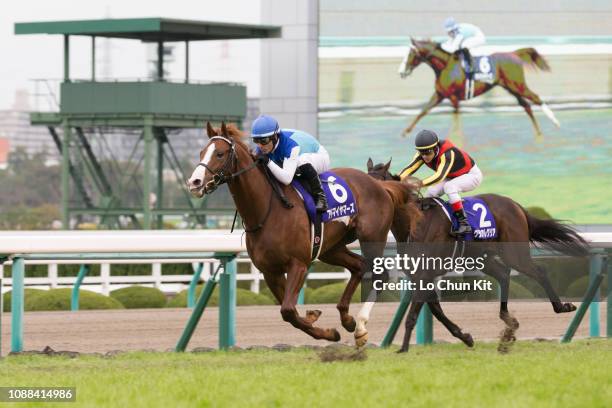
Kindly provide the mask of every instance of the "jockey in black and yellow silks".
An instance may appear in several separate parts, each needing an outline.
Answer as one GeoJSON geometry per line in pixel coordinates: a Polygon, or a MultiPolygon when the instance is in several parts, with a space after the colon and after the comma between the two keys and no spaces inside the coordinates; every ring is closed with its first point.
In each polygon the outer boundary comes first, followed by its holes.
{"type": "Polygon", "coordinates": [[[471,232],[471,228],[467,221],[459,193],[473,190],[480,185],[483,177],[473,158],[464,151],[455,146],[450,140],[440,140],[434,131],[422,130],[417,135],[415,139],[415,147],[417,151],[411,163],[402,170],[400,174],[402,180],[414,173],[424,164],[436,172],[422,181],[424,187],[428,187],[427,196],[436,197],[446,193],[452,208],[459,222],[459,228],[452,232],[459,235],[471,232]]]}

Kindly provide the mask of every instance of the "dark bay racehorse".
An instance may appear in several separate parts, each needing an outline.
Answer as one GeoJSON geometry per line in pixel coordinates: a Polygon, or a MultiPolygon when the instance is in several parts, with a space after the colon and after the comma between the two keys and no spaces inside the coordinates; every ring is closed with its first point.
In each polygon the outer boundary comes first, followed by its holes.
{"type": "MultiPolygon", "coordinates": [[[[545,290],[556,313],[564,313],[577,310],[572,303],[562,303],[552,286],[544,268],[535,264],[531,256],[530,243],[571,256],[588,256],[588,245],[575,230],[555,220],[539,219],[531,215],[521,206],[509,198],[494,194],[477,195],[488,205],[496,221],[498,238],[466,245],[466,251],[464,256],[475,257],[487,255],[483,272],[495,278],[500,284],[500,319],[513,331],[518,328],[518,321],[509,314],[507,306],[510,274],[512,268],[536,280],[545,290]]],[[[434,246],[433,251],[447,251],[455,239],[449,235],[450,222],[439,205],[434,203],[422,211],[410,201],[395,212],[391,230],[398,244],[409,242],[406,246],[409,250],[411,245],[421,246],[420,251],[425,243],[448,244],[434,246]]],[[[421,298],[426,298],[432,312],[451,333],[469,345],[470,336],[449,320],[443,313],[439,303],[433,294],[422,294],[421,298]]],[[[406,322],[406,331],[401,351],[407,351],[411,333],[423,303],[416,294],[410,308],[406,322]]],[[[371,158],[367,164],[368,174],[379,180],[400,180],[389,172],[390,163],[373,165],[371,158]]],[[[440,270],[426,276],[417,274],[410,279],[432,281],[437,276],[443,275],[446,271],[440,270]]],[[[449,256],[450,254],[432,254],[427,255],[449,256]]],[[[418,186],[419,181],[415,179],[414,185],[418,186]]]]}
{"type": "MultiPolygon", "coordinates": [[[[427,104],[407,128],[403,132],[404,136],[408,135],[413,129],[417,122],[433,108],[445,99],[449,99],[457,114],[460,101],[465,100],[466,76],[460,60],[455,54],[451,54],[442,49],[439,43],[428,40],[419,41],[411,38],[410,50],[400,67],[400,74],[403,78],[410,74],[414,68],[423,62],[432,68],[436,76],[434,93],[427,104]]],[[[474,86],[473,97],[479,96],[496,86],[501,86],[514,96],[530,118],[537,136],[541,136],[541,131],[532,111],[529,101],[535,105],[539,105],[548,118],[558,127],[559,123],[552,112],[539,96],[527,87],[524,74],[524,66],[526,65],[546,71],[550,70],[548,63],[534,48],[523,48],[513,52],[495,53],[489,56],[490,63],[495,66],[494,79],[492,83],[475,81],[474,86]]]]}
{"type": "MultiPolygon", "coordinates": [[[[200,153],[200,162],[187,183],[192,194],[198,197],[211,193],[221,184],[226,182],[245,226],[247,250],[252,262],[264,275],[266,283],[281,305],[281,314],[283,319],[316,339],[339,340],[341,334],[335,329],[322,329],[314,325],[321,311],[308,311],[305,317],[300,316],[296,308],[297,299],[311,261],[310,221],[297,193],[291,187],[283,186],[284,193],[295,206],[290,209],[285,208],[275,194],[263,167],[255,161],[248,147],[242,140],[243,134],[235,126],[222,124],[221,129],[214,129],[209,123],[206,128],[210,140],[200,153]]],[[[351,332],[355,331],[356,342],[363,341],[367,334],[365,318],[357,321],[348,313],[350,300],[372,258],[382,255],[396,207],[404,204],[412,195],[410,187],[397,182],[380,182],[358,170],[347,168],[336,168],[335,172],[347,182],[353,192],[359,212],[354,216],[337,219],[326,224],[319,259],[329,264],[343,266],[350,271],[351,277],[337,306],[343,328],[351,332]],[[362,249],[363,257],[350,251],[346,245],[359,239],[362,249]],[[375,243],[366,247],[363,243],[375,243]]]]}

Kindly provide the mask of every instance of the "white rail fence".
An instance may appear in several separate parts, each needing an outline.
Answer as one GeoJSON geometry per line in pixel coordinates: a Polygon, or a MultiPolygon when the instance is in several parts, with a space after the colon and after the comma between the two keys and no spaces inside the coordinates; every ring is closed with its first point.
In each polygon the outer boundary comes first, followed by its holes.
{"type": "MultiPolygon", "coordinates": [[[[258,294],[263,276],[252,264],[247,256],[242,231],[236,231],[232,234],[227,230],[207,230],[195,231],[173,230],[166,231],[0,231],[0,255],[39,254],[49,254],[45,260],[26,259],[25,264],[48,264],[48,275],[44,277],[33,277],[25,278],[25,285],[29,287],[52,288],[75,285],[76,277],[58,277],[58,264],[101,264],[101,276],[87,276],[83,282],[84,288],[106,294],[115,289],[135,284],[153,286],[169,293],[177,292],[187,287],[194,275],[162,275],[162,264],[171,263],[204,262],[205,266],[200,280],[206,280],[219,261],[212,256],[190,259],[112,259],[114,254],[125,252],[149,254],[162,253],[216,253],[220,252],[239,254],[238,262],[250,263],[249,273],[237,273],[237,281],[250,281],[250,289],[258,294]],[[151,269],[150,274],[135,276],[113,276],[111,272],[111,264],[149,264],[151,269]],[[60,259],[62,253],[75,254],[100,253],[109,254],[109,259],[88,259],[84,255],[82,259],[52,260],[56,253],[60,259]]],[[[599,246],[608,247],[612,245],[612,232],[582,232],[581,235],[588,241],[599,246]]],[[[347,270],[340,272],[311,272],[308,276],[308,280],[346,280],[351,276],[347,270]]],[[[2,279],[4,292],[12,288],[12,279],[2,279]]],[[[0,264],[0,279],[4,274],[4,266],[0,264]]],[[[352,249],[358,249],[357,242],[348,246],[352,249]]],[[[394,244],[393,236],[389,235],[389,243],[394,244]]],[[[4,265],[11,264],[9,259],[4,265]]]]}
{"type": "MultiPolygon", "coordinates": [[[[143,260],[124,260],[109,259],[107,260],[97,260],[75,261],[70,260],[52,261],[26,260],[24,265],[47,265],[48,272],[46,277],[26,277],[24,281],[26,287],[40,289],[50,289],[66,287],[73,287],[77,278],[76,276],[64,277],[58,277],[58,265],[77,264],[100,265],[100,276],[87,276],[81,285],[81,288],[103,294],[108,296],[111,291],[133,285],[138,285],[154,287],[167,294],[175,294],[187,288],[193,278],[193,274],[184,274],[180,275],[162,274],[162,264],[179,264],[190,263],[194,271],[198,263],[205,264],[199,281],[205,282],[219,265],[219,261],[214,259],[195,260],[197,259],[179,260],[175,259],[143,260]],[[119,276],[112,276],[112,265],[139,264],[150,268],[150,274],[119,276]]],[[[235,278],[239,281],[250,281],[249,289],[255,293],[260,293],[260,282],[264,281],[263,274],[254,266],[249,258],[237,258],[237,264],[249,264],[249,273],[238,273],[235,278]]],[[[328,280],[347,281],[350,277],[349,270],[341,272],[312,272],[308,274],[307,280],[328,280]]],[[[4,278],[4,265],[11,265],[12,261],[8,261],[0,266],[0,278],[3,282],[2,292],[6,293],[12,289],[12,278],[4,278]]]]}

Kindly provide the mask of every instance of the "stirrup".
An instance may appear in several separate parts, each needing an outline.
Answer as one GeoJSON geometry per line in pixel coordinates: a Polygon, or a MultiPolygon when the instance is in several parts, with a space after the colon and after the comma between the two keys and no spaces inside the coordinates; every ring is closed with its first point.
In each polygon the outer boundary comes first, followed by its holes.
{"type": "Polygon", "coordinates": [[[472,229],[470,225],[468,224],[460,224],[458,228],[455,230],[456,229],[451,229],[451,235],[458,236],[463,236],[467,234],[472,233],[472,229]]]}
{"type": "Polygon", "coordinates": [[[323,212],[327,211],[328,207],[328,204],[325,196],[323,195],[317,195],[316,204],[315,202],[316,211],[319,212],[323,212]]]}

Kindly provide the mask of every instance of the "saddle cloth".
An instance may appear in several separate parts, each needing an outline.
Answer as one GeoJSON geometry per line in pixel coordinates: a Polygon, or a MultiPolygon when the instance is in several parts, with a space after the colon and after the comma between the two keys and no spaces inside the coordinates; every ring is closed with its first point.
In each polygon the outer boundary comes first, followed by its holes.
{"type": "MultiPolygon", "coordinates": [[[[468,222],[472,229],[472,233],[465,236],[465,240],[484,240],[497,238],[498,234],[494,217],[487,204],[482,199],[474,197],[465,197],[463,201],[464,210],[466,214],[468,222]]],[[[458,222],[448,202],[439,198],[432,199],[441,207],[452,224],[454,230],[458,227],[458,222]]]]}
{"type": "MultiPolygon", "coordinates": [[[[492,83],[496,80],[495,75],[496,71],[495,60],[489,56],[473,56],[471,65],[472,69],[472,78],[477,81],[488,83],[492,83]]],[[[466,72],[468,71],[468,66],[467,62],[464,57],[462,64],[466,72]]]]}
{"type": "MultiPolygon", "coordinates": [[[[328,222],[338,218],[350,216],[357,214],[357,206],[352,192],[349,186],[341,177],[330,171],[319,174],[321,180],[323,189],[326,195],[328,204],[328,210],[322,214],[321,219],[324,222],[328,222]]],[[[317,217],[314,200],[310,192],[298,181],[294,179],[291,184],[297,191],[302,198],[307,212],[311,222],[315,221],[317,217]]]]}
{"type": "Polygon", "coordinates": [[[350,216],[357,214],[357,206],[352,191],[348,185],[341,177],[330,171],[319,174],[323,189],[326,196],[328,204],[328,210],[320,215],[316,211],[315,202],[310,191],[301,183],[298,180],[294,179],[291,184],[301,197],[311,224],[311,260],[313,261],[318,258],[322,244],[324,231],[324,223],[340,218],[346,217],[347,224],[350,216]]]}

